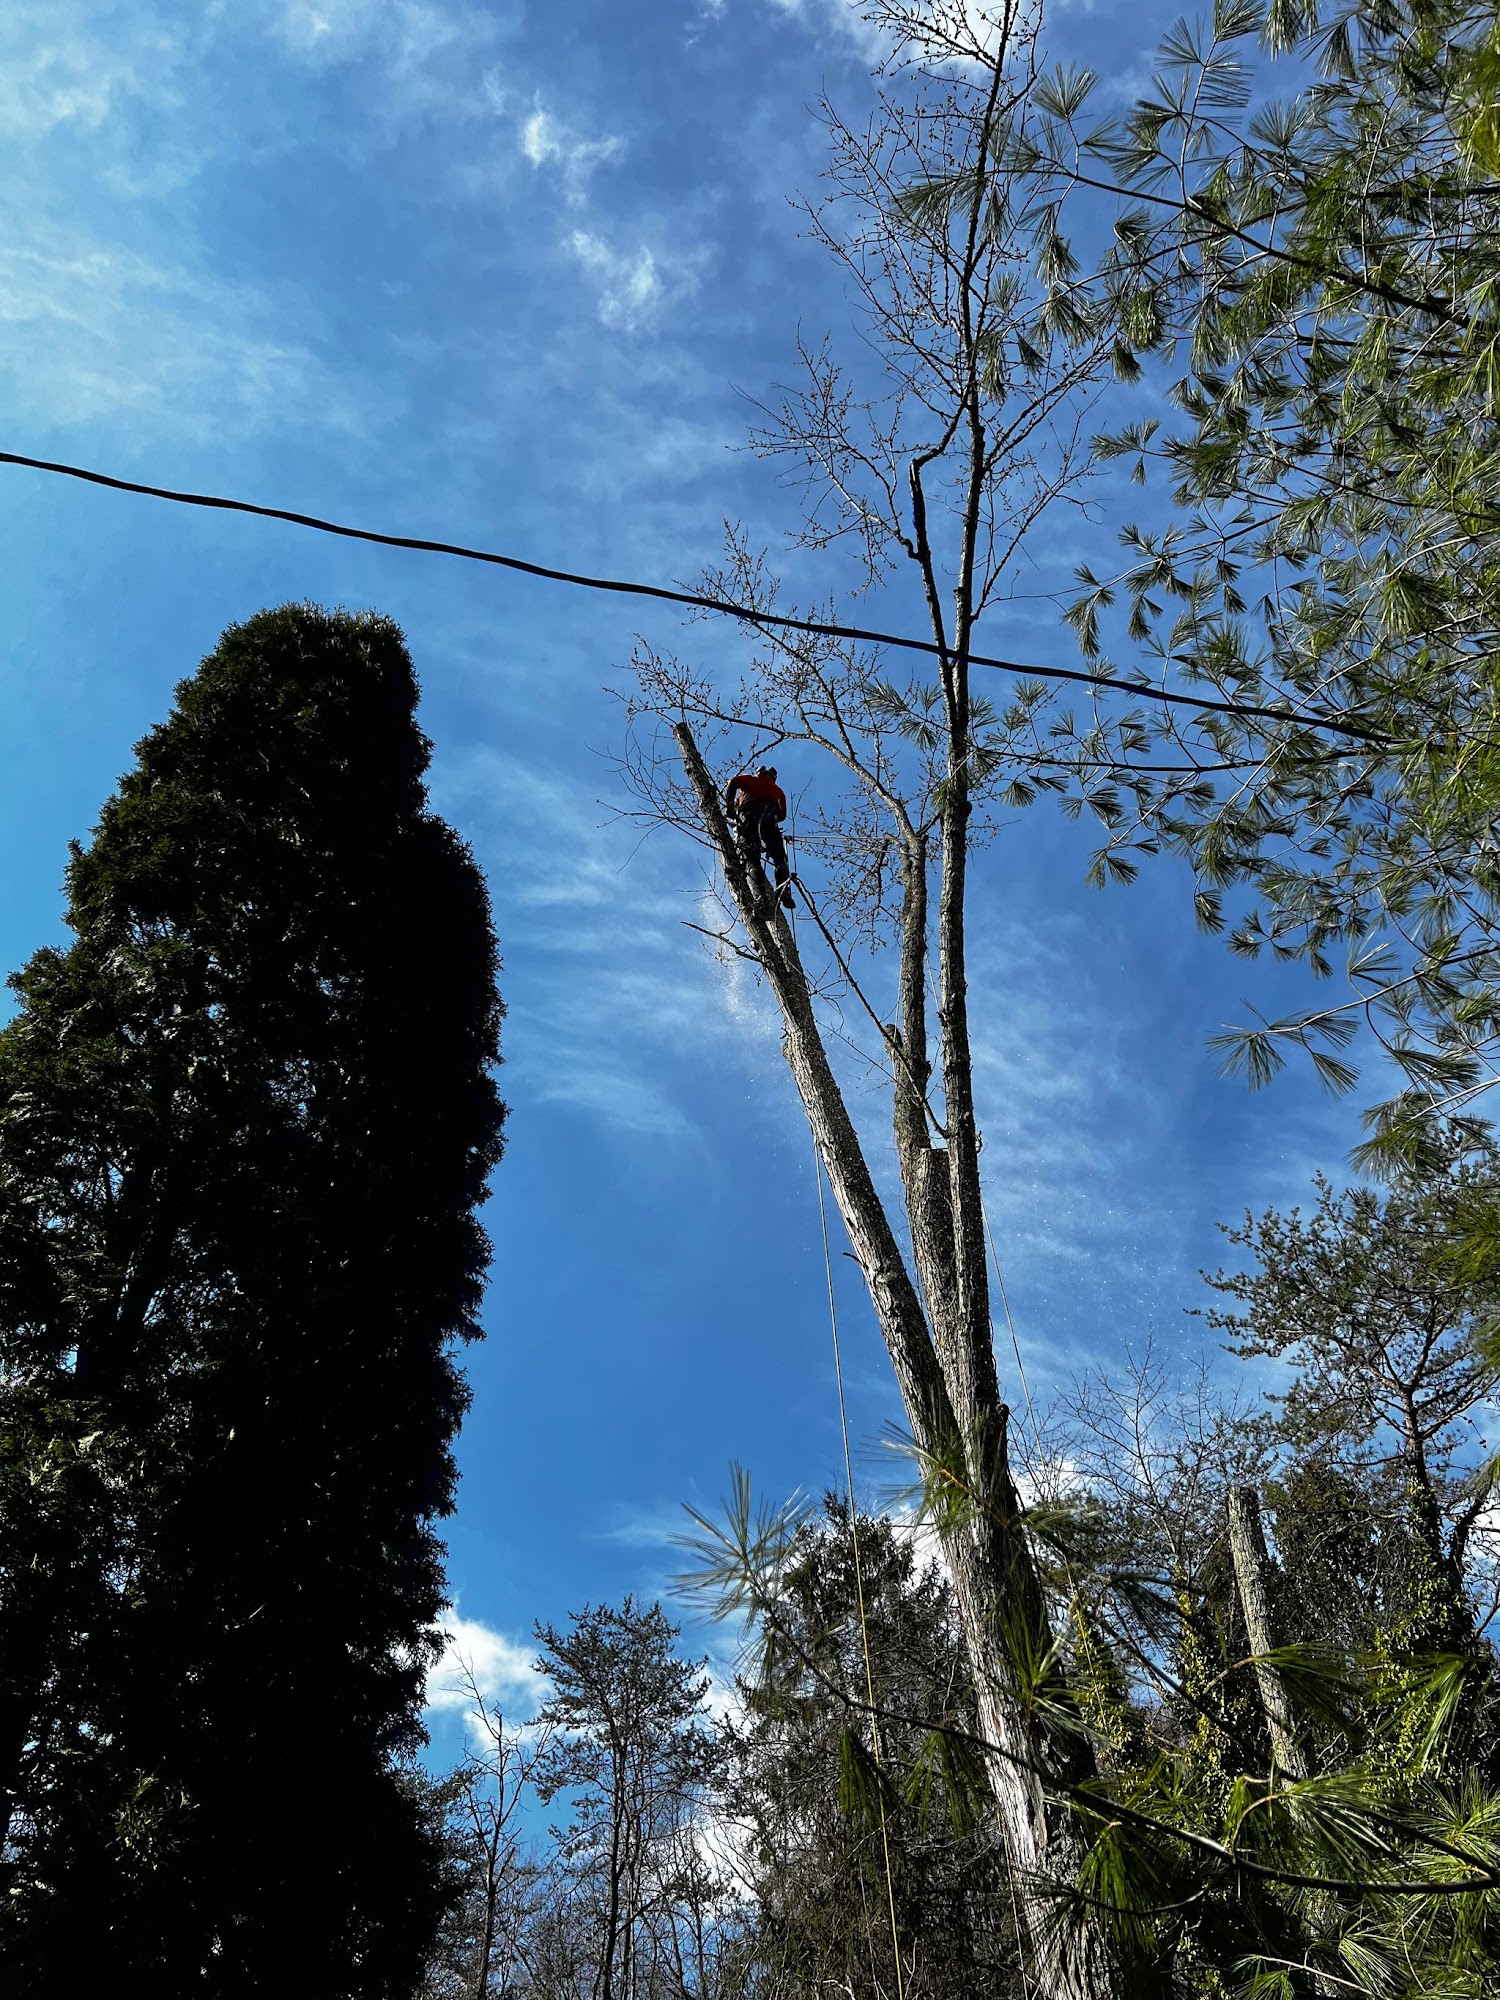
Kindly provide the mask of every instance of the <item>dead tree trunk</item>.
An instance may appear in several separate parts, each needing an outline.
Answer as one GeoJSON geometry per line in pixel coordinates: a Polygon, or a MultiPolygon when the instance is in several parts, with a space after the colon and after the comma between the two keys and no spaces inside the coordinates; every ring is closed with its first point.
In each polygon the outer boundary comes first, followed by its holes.
{"type": "Polygon", "coordinates": [[[1255,1672],[1276,1766],[1293,1782],[1305,1781],[1311,1774],[1310,1763],[1295,1726],[1295,1712],[1282,1674],[1268,1655],[1274,1654],[1280,1641],[1274,1598],[1276,1577],[1265,1538],[1258,1495],[1252,1486],[1233,1486],[1227,1493],[1228,1532],[1238,1591],[1251,1651],[1256,1657],[1255,1672]]]}
{"type": "MultiPolygon", "coordinates": [[[[1067,1794],[1095,1770],[1085,1741],[1045,1723],[1031,1697],[1028,1676],[1049,1651],[1048,1617],[1008,1461],[1007,1418],[994,1365],[984,1276],[976,1133],[967,1093],[954,1092],[966,1129],[957,1145],[933,1146],[925,1015],[926,855],[922,835],[907,828],[900,1024],[885,1031],[897,1078],[893,1122],[917,1277],[909,1270],[827,1056],[793,930],[777,897],[735,839],[690,728],[681,720],[672,729],[703,826],[718,853],[735,910],[781,1010],[786,1056],[894,1368],[915,1445],[926,1468],[965,1497],[940,1523],[989,1754],[986,1773],[1017,1884],[1037,1992],[1050,2000],[1111,2000],[1119,1985],[1101,1934],[1092,1924],[1063,1935],[1049,1886],[1073,1881],[1085,1847],[1067,1794]]],[[[961,1007],[951,991],[944,994],[944,1079],[958,1038],[967,1076],[967,1047],[961,1007]]]]}

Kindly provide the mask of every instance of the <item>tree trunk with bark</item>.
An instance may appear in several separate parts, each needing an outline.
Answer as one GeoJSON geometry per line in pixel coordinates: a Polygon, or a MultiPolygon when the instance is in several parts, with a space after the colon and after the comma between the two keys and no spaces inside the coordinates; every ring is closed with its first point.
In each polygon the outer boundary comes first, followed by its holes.
{"type": "MultiPolygon", "coordinates": [[[[916,1449],[931,1483],[959,1494],[961,1503],[938,1517],[989,1753],[985,1769],[1016,1882],[1036,1990],[1051,2000],[1113,2000],[1117,1971],[1096,1927],[1061,1929],[1049,1887],[1074,1882],[1086,1847],[1067,1794],[1095,1771],[1085,1738],[1046,1723],[1032,1697],[1031,1678],[1051,1647],[1048,1615],[1008,1458],[1008,1419],[993,1359],[978,1162],[978,1135],[968,1086],[968,1039],[960,973],[961,905],[946,912],[941,1053],[946,1122],[940,1127],[929,1102],[923,954],[926,940],[926,855],[916,835],[906,855],[900,1021],[884,1031],[897,1078],[893,1125],[912,1245],[913,1276],[875,1183],[824,1045],[792,923],[772,887],[736,842],[689,725],[679,720],[672,729],[703,827],[717,850],[732,902],[782,1012],[784,1050],[896,1375],[916,1449]]],[[[961,849],[961,823],[947,835],[961,849]]]]}
{"type": "Polygon", "coordinates": [[[1276,1765],[1292,1782],[1304,1782],[1311,1774],[1310,1760],[1296,1730],[1295,1711],[1283,1676],[1270,1657],[1284,1641],[1280,1633],[1275,1601],[1276,1573],[1266,1543],[1258,1494],[1253,1486],[1232,1486],[1226,1496],[1229,1539],[1240,1601],[1252,1655],[1257,1655],[1255,1673],[1276,1765]]]}

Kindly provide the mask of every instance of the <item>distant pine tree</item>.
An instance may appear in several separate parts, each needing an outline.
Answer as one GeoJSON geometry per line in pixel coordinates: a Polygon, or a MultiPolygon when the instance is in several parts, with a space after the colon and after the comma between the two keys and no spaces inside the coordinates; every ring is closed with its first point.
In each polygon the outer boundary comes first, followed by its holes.
{"type": "Polygon", "coordinates": [[[451,1343],[473,1336],[489,1245],[474,1215],[500,1151],[495,948],[482,876],[457,836],[427,811],[415,677],[399,631],[387,620],[289,605],[230,630],[155,730],[67,874],[72,947],[40,951],[13,981],[21,1011],[0,1036],[0,1590],[0,1980],[7,1991],[230,1995],[386,1996],[413,1990],[444,1893],[433,1837],[395,1767],[420,1737],[421,1692],[444,1581],[435,1523],[453,1505],[452,1441],[466,1402],[451,1343]]]}

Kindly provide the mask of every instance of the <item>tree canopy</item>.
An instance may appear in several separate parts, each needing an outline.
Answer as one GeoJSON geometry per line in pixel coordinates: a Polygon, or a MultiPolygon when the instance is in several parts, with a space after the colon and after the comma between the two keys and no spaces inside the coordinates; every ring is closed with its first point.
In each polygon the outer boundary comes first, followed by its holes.
{"type": "Polygon", "coordinates": [[[1144,519],[1116,519],[1127,558],[1113,574],[1084,565],[1070,615],[1090,663],[1119,641],[1165,683],[1203,687],[1227,707],[1195,718],[1145,705],[1070,729],[1076,781],[1111,825],[1100,866],[1128,870],[1134,855],[1167,847],[1192,862],[1199,920],[1247,956],[1265,950],[1348,976],[1346,996],[1223,1038],[1227,1059],[1262,1083],[1300,1046],[1335,1089],[1355,1079],[1344,1050],[1363,1019],[1398,1067],[1398,1095],[1371,1113],[1373,1160],[1411,1154],[1485,1089],[1497,1023],[1495,677],[1498,487],[1494,10],[1460,0],[1290,4],[1221,0],[1208,23],[1180,23],[1164,41],[1152,82],[1122,119],[1094,120],[1092,75],[1060,72],[1036,89],[997,167],[1001,185],[1050,190],[1037,255],[1065,272],[1073,340],[1111,328],[1118,371],[1172,411],[1132,418],[1128,390],[1114,398],[1124,417],[1098,444],[1102,459],[1127,464],[1143,487],[1144,519]],[[1086,270],[1074,244],[1103,231],[1109,248],[1086,270]],[[1186,754],[1177,773],[1153,770],[1166,743],[1186,754]]]}
{"type": "Polygon", "coordinates": [[[81,1959],[100,1983],[168,1994],[262,1992],[289,1982],[328,1996],[410,1992],[442,1898],[436,1845],[394,1767],[419,1740],[422,1687],[444,1588],[436,1523],[453,1505],[452,1439],[467,1398],[452,1347],[473,1335],[488,1247],[475,1215],[499,1152],[496,957],[485,888],[462,842],[427,810],[415,675],[390,621],[288,605],[229,630],[150,735],[67,874],[70,947],[40,951],[13,981],[21,1010],[0,1036],[0,1388],[7,1416],[0,1512],[0,1781],[6,1791],[0,1966],[19,1991],[65,1985],[81,1959]]]}

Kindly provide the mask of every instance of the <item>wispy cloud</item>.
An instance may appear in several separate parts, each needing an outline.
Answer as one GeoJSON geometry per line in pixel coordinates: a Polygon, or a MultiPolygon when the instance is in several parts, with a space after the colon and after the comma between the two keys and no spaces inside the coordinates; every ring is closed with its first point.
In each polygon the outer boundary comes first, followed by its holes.
{"type": "Polygon", "coordinates": [[[145,251],[104,241],[82,231],[18,217],[12,207],[6,218],[8,239],[0,248],[0,374],[7,378],[9,406],[48,421],[76,423],[111,414],[149,418],[153,437],[164,433],[223,442],[263,426],[316,416],[321,425],[348,429],[356,423],[352,406],[336,381],[309,348],[280,334],[274,310],[253,289],[217,278],[187,262],[158,261],[145,251]]]}
{"type": "Polygon", "coordinates": [[[859,54],[877,61],[890,47],[889,34],[876,19],[872,19],[868,0],[765,0],[773,11],[799,20],[814,32],[834,41],[852,45],[859,54]]]}
{"type": "Polygon", "coordinates": [[[439,807],[472,829],[482,862],[494,850],[493,879],[506,885],[500,919],[508,960],[507,1092],[513,1101],[568,1105],[615,1129],[681,1141],[699,1135],[694,1086],[702,1066],[758,1048],[763,1026],[746,994],[735,1011],[725,1009],[718,990],[721,974],[709,952],[699,950],[681,921],[693,908],[679,850],[637,849],[638,831],[611,817],[560,771],[486,747],[448,765],[434,794],[439,807]]]}
{"type": "Polygon", "coordinates": [[[410,114],[478,115],[486,108],[488,65],[506,34],[507,9],[436,0],[261,0],[261,10],[271,33],[290,54],[309,64],[322,67],[358,61],[374,64],[381,77],[387,112],[394,109],[410,114]]]}
{"type": "Polygon", "coordinates": [[[40,422],[77,423],[112,416],[149,423],[152,435],[228,443],[273,424],[355,429],[356,388],[319,357],[308,336],[308,299],[272,299],[232,273],[183,205],[183,192],[211,163],[249,152],[261,160],[308,136],[281,105],[338,65],[361,65],[368,87],[357,142],[366,145],[419,118],[466,118],[485,109],[484,77],[505,29],[501,12],[454,0],[247,0],[235,9],[188,4],[95,6],[16,0],[0,16],[0,132],[25,153],[0,208],[0,364],[10,407],[40,422]],[[294,89],[250,98],[251,118],[228,115],[246,101],[238,81],[249,64],[260,78],[280,74],[294,89]]]}
{"type": "MultiPolygon", "coordinates": [[[[605,326],[627,333],[636,333],[654,321],[667,297],[668,285],[654,252],[643,244],[630,249],[618,249],[592,230],[574,229],[566,241],[574,260],[595,285],[599,318],[605,326]]],[[[681,273],[673,289],[681,289],[681,273]]]]}
{"type": "MultiPolygon", "coordinates": [[[[592,284],[600,323],[614,331],[635,335],[655,325],[663,307],[690,294],[699,285],[705,252],[699,247],[685,247],[687,235],[679,226],[669,248],[639,240],[636,224],[630,230],[636,241],[622,240],[620,227],[598,206],[581,216],[598,170],[622,162],[628,151],[626,139],[582,115],[561,111],[539,94],[523,95],[496,72],[486,79],[486,92],[493,112],[513,129],[519,154],[537,174],[549,177],[561,197],[564,214],[558,246],[592,284]]],[[[493,171],[503,180],[503,163],[493,171]]],[[[476,185],[491,177],[480,173],[476,185]]]]}
{"type": "MultiPolygon", "coordinates": [[[[821,38],[845,46],[876,65],[892,53],[900,30],[874,0],[763,0],[774,13],[796,19],[821,38]]],[[[1002,9],[991,0],[945,0],[932,11],[950,35],[968,34],[980,47],[993,48],[997,42],[1002,9]]],[[[706,0],[702,11],[715,15],[724,13],[724,0],[706,0]]],[[[1061,0],[1061,5],[1090,5],[1092,0],[1061,0]]],[[[900,11],[910,19],[910,9],[900,11]]]]}
{"type": "MultiPolygon", "coordinates": [[[[203,66],[246,39],[312,72],[361,63],[378,87],[365,109],[384,126],[437,112],[449,118],[475,116],[486,108],[485,82],[508,31],[506,10],[457,0],[242,0],[233,8],[166,0],[161,5],[96,8],[60,5],[58,0],[10,0],[0,20],[0,133],[33,141],[64,127],[95,134],[120,123],[122,140],[138,143],[132,116],[145,107],[189,129],[204,157],[245,139],[234,120],[219,117],[214,82],[203,66]]],[[[150,134],[153,151],[165,142],[159,126],[150,134]]]]}
{"type": "Polygon", "coordinates": [[[93,132],[103,125],[124,98],[155,95],[173,65],[174,39],[168,29],[138,21],[125,23],[126,32],[102,36],[51,0],[39,5],[27,0],[10,0],[0,32],[0,132],[13,139],[37,138],[67,125],[93,132]]]}
{"type": "Polygon", "coordinates": [[[604,1538],[628,1548],[658,1550],[672,1548],[688,1524],[681,1503],[617,1511],[613,1524],[603,1531],[604,1538]]]}
{"type": "Polygon", "coordinates": [[[653,317],[663,298],[664,285],[652,252],[643,245],[632,251],[616,251],[592,231],[573,230],[568,246],[582,268],[597,284],[599,317],[604,324],[630,333],[637,330],[653,317]]]}
{"type": "Polygon", "coordinates": [[[1163,1092],[1144,1105],[1130,1069],[1128,1018],[1106,1016],[1077,985],[1081,941],[1074,923],[1063,918],[977,930],[971,945],[975,1085],[995,1206],[1013,1250],[1021,1257],[1120,1256],[1133,1260],[1140,1255],[1139,1220],[1113,1215],[1099,1199],[1100,1183],[1120,1180],[1154,1128],[1172,1117],[1174,1106],[1163,1092]],[[1056,996],[1072,990],[1075,1008],[1059,1007],[1056,996]]]}

